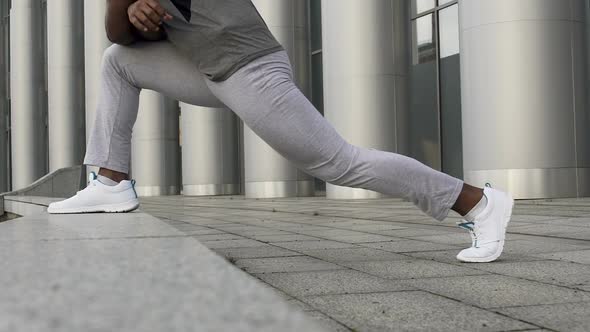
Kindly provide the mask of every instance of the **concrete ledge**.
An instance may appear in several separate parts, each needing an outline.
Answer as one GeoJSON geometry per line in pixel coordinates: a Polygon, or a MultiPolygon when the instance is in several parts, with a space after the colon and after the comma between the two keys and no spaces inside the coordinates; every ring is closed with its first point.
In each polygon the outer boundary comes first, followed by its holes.
{"type": "Polygon", "coordinates": [[[46,175],[27,187],[11,192],[0,194],[0,216],[7,212],[22,215],[26,215],[32,213],[41,213],[44,209],[38,209],[34,206],[23,205],[22,202],[31,202],[26,199],[22,199],[23,196],[28,197],[65,198],[73,196],[86,185],[85,172],[84,166],[80,165],[61,169],[46,175]],[[25,214],[16,211],[24,211],[25,214]]]}
{"type": "Polygon", "coordinates": [[[80,165],[61,169],[44,176],[29,186],[15,191],[2,194],[4,196],[34,196],[51,197],[64,198],[73,196],[76,192],[85,187],[86,183],[85,174],[85,168],[80,165]]]}
{"type": "Polygon", "coordinates": [[[15,214],[21,216],[28,216],[43,213],[47,211],[47,206],[53,201],[59,200],[61,199],[43,197],[27,196],[4,196],[3,202],[4,206],[4,213],[10,213],[15,214]]]}
{"type": "MultiPolygon", "coordinates": [[[[0,330],[13,331],[321,331],[299,309],[292,307],[273,291],[200,244],[197,240],[146,214],[139,212],[126,214],[51,215],[41,212],[0,224],[0,316],[0,330]]],[[[35,205],[42,209],[51,198],[27,197],[19,200],[8,199],[9,204],[35,205]]]]}

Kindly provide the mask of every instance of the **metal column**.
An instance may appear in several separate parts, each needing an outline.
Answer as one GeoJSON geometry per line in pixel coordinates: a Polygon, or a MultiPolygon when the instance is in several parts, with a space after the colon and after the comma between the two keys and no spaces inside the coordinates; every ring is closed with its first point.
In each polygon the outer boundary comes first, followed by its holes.
{"type": "Polygon", "coordinates": [[[182,166],[183,195],[198,196],[232,195],[240,193],[240,178],[238,138],[238,120],[234,113],[226,109],[220,108],[209,108],[189,105],[181,102],[182,166]]]}
{"type": "MultiPolygon", "coordinates": [[[[106,1],[88,0],[84,0],[84,43],[85,65],[85,91],[86,143],[93,127],[100,88],[100,79],[103,54],[106,48],[111,45],[106,35],[104,23],[106,11],[106,1]]],[[[96,167],[88,167],[89,170],[96,170],[96,167]]]]}
{"type": "Polygon", "coordinates": [[[462,103],[463,112],[464,172],[466,181],[478,185],[488,182],[513,193],[516,198],[539,198],[584,196],[590,194],[590,140],[588,126],[590,119],[586,105],[587,83],[585,37],[584,0],[561,1],[543,0],[460,0],[461,65],[462,103]]]}
{"type": "Polygon", "coordinates": [[[152,196],[175,195],[180,193],[180,157],[179,134],[179,110],[177,102],[151,90],[141,90],[140,101],[138,116],[134,129],[132,141],[132,176],[137,182],[136,192],[141,196],[152,196]]]}
{"type": "Polygon", "coordinates": [[[12,150],[12,189],[19,189],[31,184],[46,173],[46,149],[44,112],[46,108],[46,102],[44,78],[44,50],[42,18],[42,5],[40,0],[20,0],[12,2],[10,26],[11,30],[10,43],[11,77],[11,128],[12,150]]]}
{"type": "MultiPolygon", "coordinates": [[[[408,0],[323,0],[322,5],[322,27],[324,75],[324,112],[326,117],[346,140],[355,145],[393,152],[406,152],[404,134],[407,105],[407,87],[408,49],[407,26],[409,22],[408,0]],[[398,127],[400,132],[398,141],[398,127]]],[[[371,191],[328,185],[326,191],[327,197],[337,199],[375,198],[383,196],[371,191]]]]}
{"type": "Polygon", "coordinates": [[[47,0],[48,82],[49,166],[50,171],[81,164],[85,150],[84,73],[84,3],[79,0],[47,0]]]}
{"type": "MultiPolygon", "coordinates": [[[[245,172],[245,193],[247,198],[264,198],[302,196],[314,196],[314,178],[300,171],[288,161],[281,156],[248,128],[244,126],[245,172]]],[[[310,75],[310,61],[308,27],[308,13],[307,0],[254,0],[253,2],[276,38],[285,48],[289,54],[293,67],[296,81],[303,92],[309,95],[310,75]]]]}

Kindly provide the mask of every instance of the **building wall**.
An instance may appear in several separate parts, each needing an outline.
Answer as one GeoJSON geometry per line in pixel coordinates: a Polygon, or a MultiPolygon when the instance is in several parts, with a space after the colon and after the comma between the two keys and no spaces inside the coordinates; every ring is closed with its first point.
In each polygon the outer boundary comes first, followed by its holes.
{"type": "MultiPolygon", "coordinates": [[[[303,70],[311,63],[311,87],[305,86],[314,104],[353,143],[407,154],[431,166],[480,186],[487,182],[514,192],[519,198],[582,196],[590,196],[590,92],[590,27],[589,23],[590,0],[458,0],[400,0],[309,0],[311,39],[308,45],[290,46],[300,58],[303,48],[310,58],[303,70]],[[392,82],[369,89],[358,79],[363,73],[362,63],[376,77],[390,77],[392,82]],[[362,133],[380,133],[375,137],[365,140],[362,133]],[[340,101],[355,96],[357,102],[345,104],[340,101]],[[358,88],[344,91],[345,81],[358,88]],[[424,39],[421,31],[429,31],[431,40],[424,39]],[[453,41],[460,36],[459,45],[453,41]]],[[[8,11],[10,0],[0,0],[0,74],[0,192],[10,189],[10,175],[17,175],[17,187],[33,181],[48,170],[46,106],[47,100],[47,76],[45,0],[23,0],[38,6],[30,31],[39,31],[37,35],[13,31],[12,53],[22,46],[22,41],[29,42],[35,58],[21,72],[31,72],[37,90],[33,99],[15,89],[10,96],[8,11]],[[20,116],[23,103],[36,104],[34,116],[15,122],[10,113],[20,116]],[[32,137],[14,136],[23,125],[36,128],[32,137]],[[9,99],[18,109],[10,109],[9,99]]],[[[103,25],[104,1],[87,0],[85,17],[86,108],[88,125],[92,123],[96,101],[98,76],[102,52],[107,45],[103,25]]],[[[364,194],[341,192],[330,197],[372,197],[364,194]]],[[[238,136],[243,135],[238,126],[228,126],[238,136]]],[[[171,163],[177,170],[170,173],[182,174],[181,166],[171,163]]],[[[244,154],[238,153],[240,161],[232,161],[243,165],[244,154]]],[[[282,22],[273,21],[272,26],[282,27],[282,22]]],[[[273,9],[273,2],[260,0],[273,9]]]]}

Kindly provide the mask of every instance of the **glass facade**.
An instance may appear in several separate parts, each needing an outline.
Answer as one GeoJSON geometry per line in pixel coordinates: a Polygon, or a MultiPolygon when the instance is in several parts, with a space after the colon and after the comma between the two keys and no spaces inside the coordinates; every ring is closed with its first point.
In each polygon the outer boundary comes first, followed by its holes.
{"type": "Polygon", "coordinates": [[[410,152],[411,156],[434,168],[460,178],[463,176],[462,149],[460,77],[458,4],[456,0],[412,0],[412,61],[410,71],[410,152]]]}

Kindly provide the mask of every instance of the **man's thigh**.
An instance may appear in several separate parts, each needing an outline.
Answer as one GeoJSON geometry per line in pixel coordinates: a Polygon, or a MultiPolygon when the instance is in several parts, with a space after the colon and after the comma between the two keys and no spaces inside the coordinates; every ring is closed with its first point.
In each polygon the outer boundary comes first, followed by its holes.
{"type": "Polygon", "coordinates": [[[181,53],[168,41],[160,41],[158,42],[139,42],[128,46],[114,45],[107,50],[109,57],[116,62],[122,73],[133,85],[139,88],[153,90],[163,94],[171,98],[188,104],[207,107],[225,107],[211,92],[205,81],[206,77],[198,71],[197,66],[185,55],[181,53]]]}

